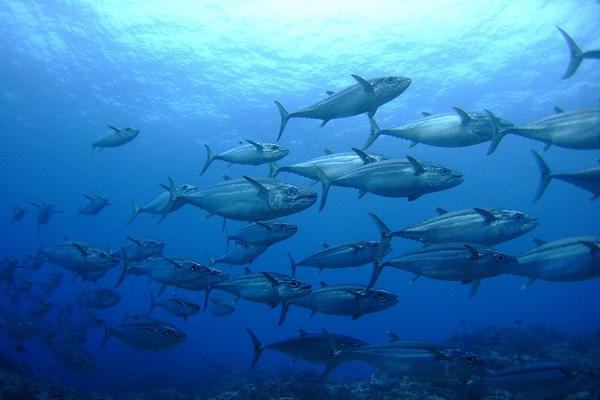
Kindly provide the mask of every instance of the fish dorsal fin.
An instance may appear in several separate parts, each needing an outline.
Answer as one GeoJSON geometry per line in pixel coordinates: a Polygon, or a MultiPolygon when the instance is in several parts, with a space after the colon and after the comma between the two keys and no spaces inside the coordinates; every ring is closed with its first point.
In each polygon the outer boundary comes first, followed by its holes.
{"type": "Polygon", "coordinates": [[[324,151],[324,154],[329,155],[333,154],[335,153],[331,150],[327,148],[326,148],[322,151],[324,151]]]}
{"type": "Polygon", "coordinates": [[[244,267],[244,273],[247,274],[251,274],[253,273],[251,269],[248,267],[244,267]]]}
{"type": "Polygon", "coordinates": [[[579,243],[589,248],[592,255],[597,253],[600,252],[600,247],[599,245],[595,243],[590,241],[580,240],[579,243]]]}
{"type": "Polygon", "coordinates": [[[118,133],[122,130],[120,129],[119,129],[111,125],[108,125],[108,128],[118,133]]]}
{"type": "Polygon", "coordinates": [[[401,339],[395,334],[395,333],[391,331],[387,331],[387,334],[391,342],[392,341],[397,341],[401,339]]]}
{"type": "Polygon", "coordinates": [[[320,283],[321,287],[327,287],[329,286],[326,282],[322,281],[318,282],[320,283]]]}
{"type": "Polygon", "coordinates": [[[264,149],[263,145],[260,144],[260,143],[247,139],[246,138],[246,142],[247,142],[252,145],[259,151],[263,151],[264,149]]]}
{"type": "Polygon", "coordinates": [[[363,89],[366,93],[372,93],[373,91],[373,85],[369,82],[363,78],[357,75],[353,75],[355,74],[351,75],[358,83],[363,89]]]}
{"type": "Polygon", "coordinates": [[[356,148],[352,148],[353,151],[359,156],[363,163],[364,164],[368,164],[373,162],[376,161],[373,157],[361,150],[356,148]]]}
{"type": "Polygon", "coordinates": [[[564,109],[563,108],[558,106],[554,106],[553,109],[556,114],[559,114],[564,113],[564,109]]]}
{"type": "Polygon", "coordinates": [[[279,282],[269,273],[265,272],[261,272],[268,280],[273,288],[279,285],[279,282]]]}
{"type": "Polygon", "coordinates": [[[326,243],[322,243],[323,248],[327,248],[330,247],[330,244],[326,243]]]}
{"type": "Polygon", "coordinates": [[[542,246],[543,245],[547,243],[546,241],[536,238],[534,238],[533,241],[535,243],[536,247],[542,246]]]}
{"type": "Polygon", "coordinates": [[[420,113],[425,117],[428,117],[432,115],[432,113],[424,111],[420,113]]]}
{"type": "Polygon", "coordinates": [[[421,163],[412,157],[410,156],[406,156],[407,159],[411,164],[414,170],[415,174],[416,175],[420,175],[425,172],[425,171],[421,163]]]}
{"type": "Polygon", "coordinates": [[[435,211],[440,215],[447,214],[448,212],[448,211],[444,209],[439,207],[435,207],[435,211]]]}
{"type": "Polygon", "coordinates": [[[326,94],[331,96],[332,95],[336,92],[329,90],[328,91],[327,89],[326,94]]]}
{"type": "Polygon", "coordinates": [[[480,254],[479,253],[475,248],[468,244],[464,244],[464,247],[468,250],[470,254],[470,258],[473,260],[476,260],[480,258],[480,254]]]}
{"type": "Polygon", "coordinates": [[[463,125],[469,124],[472,120],[468,113],[461,109],[457,107],[453,107],[453,108],[460,118],[463,125]]]}
{"type": "Polygon", "coordinates": [[[142,242],[134,238],[128,236],[127,239],[128,240],[135,244],[139,247],[142,247],[143,246],[142,242]]]}
{"type": "Polygon", "coordinates": [[[260,196],[264,198],[268,197],[268,189],[262,184],[258,182],[254,179],[247,176],[242,177],[258,190],[260,196]]]}
{"type": "Polygon", "coordinates": [[[298,329],[300,336],[303,337],[307,335],[307,332],[302,329],[298,329]]]}
{"type": "Polygon", "coordinates": [[[232,180],[232,177],[226,174],[225,173],[222,177],[223,180],[226,181],[232,180]]]}
{"type": "Polygon", "coordinates": [[[474,211],[483,217],[485,223],[490,224],[497,220],[497,218],[490,212],[484,209],[480,208],[473,208],[474,211]]]}
{"type": "Polygon", "coordinates": [[[72,242],[72,244],[78,251],[82,257],[86,257],[88,256],[88,252],[80,245],[78,243],[72,242]]]}

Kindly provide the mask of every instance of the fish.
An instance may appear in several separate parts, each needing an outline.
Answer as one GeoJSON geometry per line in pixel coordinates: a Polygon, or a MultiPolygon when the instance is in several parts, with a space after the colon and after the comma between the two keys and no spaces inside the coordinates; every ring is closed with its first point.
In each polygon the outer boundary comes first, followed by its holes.
{"type": "Polygon", "coordinates": [[[210,148],[206,143],[204,146],[206,150],[207,158],[202,170],[199,175],[203,175],[214,160],[222,160],[231,164],[252,165],[254,166],[269,163],[275,162],[283,158],[289,154],[289,149],[277,144],[257,142],[250,140],[246,140],[247,144],[244,144],[214,156],[210,148]]]}
{"type": "Polygon", "coordinates": [[[232,249],[231,249],[223,256],[215,259],[208,253],[210,261],[208,265],[212,266],[216,264],[242,265],[247,264],[251,264],[258,257],[269,247],[265,245],[257,245],[236,241],[232,249]]]}
{"type": "Polygon", "coordinates": [[[93,196],[86,194],[82,195],[89,201],[79,210],[78,219],[81,214],[86,215],[97,215],[105,207],[111,205],[107,196],[97,195],[98,196],[93,196]]]}
{"type": "Polygon", "coordinates": [[[159,184],[165,191],[144,207],[140,207],[134,199],[131,199],[132,205],[132,213],[127,223],[128,226],[133,222],[140,213],[145,213],[159,215],[162,217],[158,220],[159,224],[168,214],[178,210],[187,203],[178,195],[184,195],[188,192],[197,190],[195,186],[186,184],[175,187],[171,179],[169,178],[170,186],[159,184]]]}
{"type": "Polygon", "coordinates": [[[234,241],[254,245],[270,246],[276,243],[287,239],[294,235],[299,230],[296,225],[281,221],[275,220],[271,221],[254,222],[247,225],[241,229],[227,237],[227,246],[230,241],[234,241]]]}
{"type": "Polygon", "coordinates": [[[97,283],[97,281],[105,275],[107,271],[106,270],[104,271],[97,271],[81,272],[75,275],[74,278],[75,279],[79,277],[83,280],[82,281],[97,283]]]}
{"type": "Polygon", "coordinates": [[[287,253],[291,266],[292,276],[295,276],[297,267],[300,266],[306,266],[318,268],[320,273],[323,269],[330,268],[338,268],[357,267],[369,263],[373,263],[376,270],[383,257],[390,253],[392,249],[389,239],[390,229],[376,215],[369,213],[374,220],[383,240],[380,241],[370,240],[361,240],[333,245],[323,243],[323,249],[309,256],[298,262],[295,261],[290,253],[287,253]]]}
{"type": "Polygon", "coordinates": [[[13,210],[13,212],[9,225],[11,225],[15,222],[22,220],[27,212],[27,210],[22,206],[18,204],[14,204],[10,206],[13,210]]]}
{"type": "Polygon", "coordinates": [[[293,300],[305,296],[311,292],[311,285],[284,274],[273,272],[263,272],[253,273],[247,268],[244,274],[212,285],[207,289],[205,298],[204,309],[206,308],[211,290],[219,290],[227,292],[239,298],[253,302],[268,304],[274,307],[280,304],[284,305],[293,300]]]}
{"type": "Polygon", "coordinates": [[[508,121],[499,119],[496,125],[490,122],[489,116],[484,113],[469,113],[457,107],[453,107],[455,113],[432,115],[420,120],[394,128],[381,130],[374,119],[370,118],[371,133],[362,150],[368,149],[381,134],[411,141],[410,148],[420,143],[432,146],[454,148],[474,145],[491,140],[496,130],[514,126],[508,121]]]}
{"type": "Polygon", "coordinates": [[[87,290],[81,292],[78,297],[78,303],[86,309],[106,309],[114,306],[120,302],[121,297],[118,293],[111,289],[105,288],[92,290],[88,288],[87,290]]]}
{"type": "Polygon", "coordinates": [[[381,311],[393,306],[398,302],[398,296],[390,292],[384,290],[371,288],[368,290],[366,286],[352,284],[332,285],[330,286],[321,281],[321,288],[315,289],[309,294],[285,304],[282,308],[279,322],[279,326],[284,322],[289,306],[294,305],[311,310],[310,318],[319,312],[330,315],[351,316],[353,320],[359,318],[363,315],[381,311]]]}
{"type": "Polygon", "coordinates": [[[559,282],[568,282],[586,280],[600,276],[600,237],[590,236],[578,236],[547,242],[536,239],[537,247],[524,252],[518,256],[518,263],[509,273],[529,278],[528,282],[521,288],[526,289],[538,279],[559,282]]]}
{"type": "Polygon", "coordinates": [[[77,273],[97,271],[96,272],[105,271],[114,267],[118,264],[120,260],[109,252],[91,243],[80,241],[72,241],[68,241],[60,242],[42,249],[41,252],[45,259],[56,265],[77,273]]]}
{"type": "Polygon", "coordinates": [[[235,311],[235,307],[233,303],[220,298],[213,298],[215,297],[209,299],[208,305],[208,309],[213,315],[221,317],[226,316],[231,314],[235,311]]]}
{"type": "Polygon", "coordinates": [[[320,179],[322,186],[322,193],[320,211],[324,208],[328,193],[331,185],[348,187],[359,189],[359,199],[368,192],[387,197],[407,197],[409,201],[413,201],[425,194],[443,190],[451,188],[463,182],[462,174],[440,165],[429,162],[419,161],[408,155],[406,160],[385,160],[366,164],[335,180],[331,180],[321,172],[320,179]]]}
{"type": "Polygon", "coordinates": [[[39,252],[34,255],[25,255],[23,263],[25,267],[31,270],[38,270],[43,264],[45,260],[42,254],[38,251],[39,252]]]}
{"type": "Polygon", "coordinates": [[[197,314],[201,310],[201,306],[189,298],[174,296],[170,300],[157,301],[151,291],[150,292],[151,305],[146,315],[149,316],[155,307],[158,306],[162,308],[171,314],[183,318],[186,323],[188,318],[188,317],[197,314]]]}
{"type": "Polygon", "coordinates": [[[567,79],[573,75],[577,70],[584,59],[600,59],[600,50],[594,50],[583,52],[579,47],[573,38],[565,31],[561,27],[555,26],[559,31],[565,40],[569,48],[569,54],[570,58],[569,63],[565,72],[563,75],[562,79],[567,79]]]}
{"type": "Polygon", "coordinates": [[[181,330],[166,322],[145,316],[139,316],[135,315],[131,317],[126,317],[121,324],[113,328],[109,327],[105,321],[105,332],[102,346],[105,345],[110,336],[115,336],[128,346],[132,346],[142,350],[146,350],[159,351],[169,349],[182,343],[186,338],[186,334],[181,330]]]}
{"type": "Polygon", "coordinates": [[[91,354],[79,346],[66,342],[57,342],[53,341],[44,344],[51,352],[55,359],[62,363],[66,367],[72,371],[84,373],[93,371],[96,367],[95,362],[91,354]]]}
{"type": "Polygon", "coordinates": [[[108,125],[109,130],[102,136],[92,143],[92,151],[96,148],[115,147],[120,146],[129,142],[133,140],[139,133],[139,129],[134,127],[124,127],[120,128],[120,129],[110,125],[108,125]]]}
{"type": "Polygon", "coordinates": [[[64,277],[63,273],[59,271],[54,271],[46,275],[47,279],[42,282],[42,286],[45,294],[49,295],[52,291],[58,287],[62,281],[64,277]]]}
{"type": "MultiPolygon", "coordinates": [[[[482,279],[496,276],[511,271],[517,263],[517,258],[500,252],[497,250],[476,244],[459,242],[460,243],[443,243],[430,245],[407,253],[381,264],[381,269],[390,266],[414,273],[413,281],[423,276],[435,279],[451,281],[460,281],[464,284],[472,283],[470,298],[475,295],[482,279]]],[[[374,275],[371,280],[372,284],[377,280],[378,275],[374,275]]]]}
{"type": "Polygon", "coordinates": [[[295,112],[289,113],[280,102],[274,101],[280,113],[281,121],[277,141],[279,141],[287,123],[290,118],[309,118],[322,120],[321,127],[325,125],[329,120],[349,117],[365,113],[370,116],[374,116],[378,108],[402,94],[411,84],[411,78],[392,76],[381,78],[375,78],[367,80],[357,75],[351,75],[358,83],[342,90],[311,106],[295,112]]]}
{"type": "Polygon", "coordinates": [[[50,202],[37,203],[33,202],[28,202],[32,205],[38,208],[37,217],[37,226],[36,233],[39,234],[40,229],[41,225],[47,224],[50,220],[53,214],[64,214],[64,212],[56,209],[55,205],[50,202]]]}
{"type": "Polygon", "coordinates": [[[422,242],[426,245],[453,242],[468,242],[488,246],[495,245],[518,237],[534,229],[538,224],[537,217],[515,210],[490,208],[472,208],[449,212],[440,208],[436,208],[439,216],[428,219],[399,231],[390,232],[391,237],[401,237],[422,242]]]}
{"type": "Polygon", "coordinates": [[[7,257],[0,260],[0,281],[6,282],[10,284],[14,281],[14,272],[18,265],[18,261],[11,257],[7,257]]]}
{"type": "Polygon", "coordinates": [[[338,153],[334,153],[328,150],[325,151],[325,155],[303,162],[295,164],[289,166],[277,167],[271,175],[276,176],[281,172],[287,172],[306,177],[316,182],[320,180],[319,169],[331,182],[368,163],[389,159],[385,156],[374,154],[370,154],[358,149],[354,148],[352,152],[338,153]]]}
{"type": "Polygon", "coordinates": [[[552,145],[570,149],[588,150],[595,149],[600,149],[600,109],[589,109],[576,111],[559,113],[535,122],[530,123],[521,127],[512,127],[504,129],[498,129],[491,143],[488,151],[488,155],[493,153],[504,136],[508,134],[514,134],[545,143],[544,151],[548,150],[552,145]]]}
{"type": "Polygon", "coordinates": [[[327,333],[308,333],[301,329],[299,331],[299,336],[275,342],[264,346],[253,331],[248,328],[246,328],[253,344],[254,352],[253,358],[249,369],[254,368],[264,350],[273,350],[290,356],[296,359],[301,359],[308,362],[322,364],[333,363],[329,342],[334,340],[337,347],[343,349],[359,348],[368,344],[361,340],[343,334],[327,333]]]}
{"type": "Polygon", "coordinates": [[[531,151],[540,170],[541,174],[541,179],[535,196],[533,202],[537,202],[543,195],[549,183],[554,179],[561,180],[589,191],[592,193],[591,202],[600,196],[600,167],[595,167],[575,172],[561,173],[553,173],[539,153],[531,149],[531,151]]]}
{"type": "Polygon", "coordinates": [[[40,320],[34,317],[18,315],[14,314],[13,315],[7,314],[4,310],[0,310],[0,330],[13,339],[20,341],[29,340],[35,338],[40,331],[40,320]]]}
{"type": "Polygon", "coordinates": [[[116,256],[121,257],[124,250],[127,254],[128,260],[136,262],[144,260],[151,257],[156,257],[161,255],[165,245],[163,242],[151,239],[142,239],[127,237],[127,239],[114,254],[116,256]]]}
{"type": "Polygon", "coordinates": [[[42,295],[38,295],[34,296],[25,296],[28,305],[27,310],[27,314],[34,317],[42,317],[48,314],[52,308],[55,304],[49,301],[42,295]]]}
{"type": "Polygon", "coordinates": [[[177,199],[181,199],[194,206],[205,210],[211,215],[219,215],[225,218],[244,221],[259,221],[270,220],[297,213],[306,209],[316,202],[316,194],[310,190],[302,188],[270,178],[251,178],[245,175],[243,179],[227,180],[195,191],[177,195],[177,199]]]}
{"type": "Polygon", "coordinates": [[[473,393],[477,391],[504,390],[517,394],[525,394],[527,399],[536,400],[561,398],[569,394],[582,391],[589,387],[597,385],[600,381],[600,375],[593,370],[561,362],[546,362],[544,363],[531,363],[495,371],[481,377],[468,381],[466,385],[468,392],[473,393]]]}

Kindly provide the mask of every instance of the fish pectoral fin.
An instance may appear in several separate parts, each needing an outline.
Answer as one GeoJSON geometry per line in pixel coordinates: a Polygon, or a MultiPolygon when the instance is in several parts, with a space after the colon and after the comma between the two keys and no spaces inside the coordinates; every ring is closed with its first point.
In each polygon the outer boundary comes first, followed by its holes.
{"type": "Polygon", "coordinates": [[[448,211],[442,208],[438,207],[436,207],[435,210],[440,215],[447,214],[448,212],[448,211]]]}
{"type": "Polygon", "coordinates": [[[472,120],[468,113],[461,109],[457,107],[452,107],[460,118],[463,125],[466,125],[472,122],[472,120]]]}
{"type": "Polygon", "coordinates": [[[413,201],[417,199],[422,196],[419,194],[415,195],[412,195],[408,196],[408,202],[413,201]]]}
{"type": "Polygon", "coordinates": [[[464,247],[469,251],[471,260],[476,260],[480,258],[480,256],[479,252],[475,248],[468,244],[464,244],[464,247]]]}
{"type": "Polygon", "coordinates": [[[323,150],[325,155],[330,155],[335,153],[331,150],[327,148],[326,148],[323,150]]]}
{"type": "Polygon", "coordinates": [[[420,143],[417,141],[411,141],[410,146],[409,144],[409,148],[413,148],[414,147],[418,144],[420,143]]]}
{"type": "Polygon", "coordinates": [[[546,142],[544,147],[542,151],[545,152],[549,150],[552,144],[551,142],[546,142]]]}
{"type": "Polygon", "coordinates": [[[367,193],[367,191],[360,189],[359,192],[358,199],[360,199],[366,195],[367,193]]]}
{"type": "Polygon", "coordinates": [[[330,244],[325,242],[323,244],[322,242],[322,247],[325,248],[329,248],[330,246],[330,244]]]}
{"type": "Polygon", "coordinates": [[[88,256],[88,252],[80,245],[74,242],[72,242],[72,245],[77,249],[81,256],[85,258],[86,257],[88,256]]]}
{"type": "Polygon", "coordinates": [[[480,279],[473,281],[473,283],[472,283],[469,295],[469,298],[473,298],[477,292],[479,288],[481,281],[481,279],[480,279]]]}
{"type": "Polygon", "coordinates": [[[270,274],[266,272],[261,272],[261,274],[267,278],[272,287],[275,287],[279,285],[279,282],[270,274]]]}
{"type": "Polygon", "coordinates": [[[418,280],[421,276],[420,274],[414,274],[410,280],[409,283],[412,284],[418,280]]]}
{"type": "Polygon", "coordinates": [[[407,160],[409,161],[413,168],[415,175],[420,175],[424,173],[426,171],[425,170],[422,165],[419,161],[410,156],[406,156],[407,160]]]}
{"type": "Polygon", "coordinates": [[[490,212],[484,209],[480,208],[473,208],[474,211],[478,214],[482,216],[486,224],[490,224],[497,220],[497,218],[490,212]]]}
{"type": "Polygon", "coordinates": [[[536,247],[542,246],[543,245],[547,243],[547,242],[541,239],[535,238],[533,240],[534,244],[535,242],[536,247]]]}
{"type": "Polygon", "coordinates": [[[118,133],[121,131],[121,130],[111,125],[108,125],[108,128],[118,133]]]}
{"type": "Polygon", "coordinates": [[[311,318],[319,312],[316,310],[312,310],[311,313],[308,318],[311,318]]]}
{"type": "Polygon", "coordinates": [[[322,120],[321,125],[320,123],[320,127],[324,127],[329,121],[328,119],[326,120],[322,120]]]}
{"type": "Polygon", "coordinates": [[[423,115],[421,116],[428,117],[432,115],[432,113],[424,111],[420,113],[423,115]]]}
{"type": "Polygon", "coordinates": [[[260,143],[247,139],[246,138],[246,142],[247,142],[255,147],[257,150],[262,152],[264,149],[264,148],[260,143]]]}
{"type": "Polygon", "coordinates": [[[259,191],[259,196],[260,196],[267,199],[269,190],[263,185],[254,179],[244,175],[243,178],[259,191]]]}
{"type": "Polygon", "coordinates": [[[361,317],[363,315],[361,314],[354,314],[356,315],[352,315],[352,320],[355,320],[361,317]]]}
{"type": "Polygon", "coordinates": [[[536,280],[536,278],[530,278],[522,285],[521,289],[524,290],[531,286],[536,280]]]}
{"type": "Polygon", "coordinates": [[[363,89],[366,93],[372,93],[374,92],[374,88],[372,84],[363,78],[357,75],[352,74],[354,75],[351,75],[363,89]]]}
{"type": "Polygon", "coordinates": [[[300,336],[302,337],[307,335],[307,332],[300,328],[301,329],[298,329],[300,336]]]}
{"type": "Polygon", "coordinates": [[[599,251],[600,253],[600,246],[597,244],[593,242],[587,241],[577,241],[581,244],[589,248],[591,256],[592,255],[597,254],[599,251]]]}
{"type": "Polygon", "coordinates": [[[329,90],[325,92],[327,93],[326,94],[331,96],[332,95],[336,92],[329,90]]]}

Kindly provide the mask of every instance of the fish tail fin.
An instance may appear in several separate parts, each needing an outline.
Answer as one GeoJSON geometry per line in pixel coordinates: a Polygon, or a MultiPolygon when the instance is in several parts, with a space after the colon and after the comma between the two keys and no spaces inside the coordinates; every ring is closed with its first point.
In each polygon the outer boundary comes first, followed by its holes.
{"type": "Polygon", "coordinates": [[[283,302],[282,305],[280,316],[278,323],[278,326],[281,326],[283,323],[287,315],[287,313],[289,309],[290,304],[287,302],[283,302]]]}
{"type": "Polygon", "coordinates": [[[133,199],[131,199],[132,205],[132,213],[126,225],[130,225],[135,219],[139,214],[141,210],[139,206],[135,200],[133,199]]]}
{"type": "Polygon", "coordinates": [[[282,104],[277,101],[275,101],[281,117],[280,128],[278,134],[277,141],[279,141],[281,137],[287,123],[290,117],[290,115],[287,111],[283,106],[282,104]]]}
{"type": "Polygon", "coordinates": [[[157,302],[151,290],[149,290],[150,300],[151,301],[149,309],[146,315],[149,316],[157,304],[157,302]]]}
{"type": "Polygon", "coordinates": [[[253,358],[250,366],[249,369],[253,369],[257,362],[264,349],[263,345],[251,329],[247,328],[246,329],[251,339],[253,344],[254,350],[253,358]]]}
{"type": "Polygon", "coordinates": [[[170,213],[174,203],[178,196],[177,194],[177,190],[175,184],[175,183],[171,177],[168,177],[168,181],[169,183],[168,187],[169,197],[169,201],[167,205],[165,206],[160,218],[157,222],[157,224],[161,223],[167,216],[170,213]]]}
{"type": "Polygon", "coordinates": [[[372,275],[369,282],[367,286],[367,290],[371,288],[376,282],[381,274],[382,270],[383,270],[384,264],[377,260],[374,262],[372,275]]]}
{"type": "Polygon", "coordinates": [[[372,116],[369,116],[370,130],[370,135],[362,149],[365,150],[369,148],[381,134],[381,131],[376,122],[372,116]]]}
{"type": "Polygon", "coordinates": [[[104,334],[102,342],[100,347],[104,347],[104,346],[108,340],[111,334],[111,330],[109,326],[106,321],[102,320],[102,323],[104,327],[104,334]]]}
{"type": "Polygon", "coordinates": [[[491,141],[490,145],[488,149],[487,155],[491,155],[495,151],[498,146],[500,142],[507,132],[508,131],[504,129],[500,129],[500,119],[495,116],[491,111],[485,109],[485,113],[487,114],[488,120],[492,127],[492,132],[493,132],[491,141]]]}
{"type": "Polygon", "coordinates": [[[297,268],[297,264],[293,258],[291,254],[292,253],[286,252],[290,261],[290,262],[292,277],[295,277],[296,270],[297,268]]]}
{"type": "Polygon", "coordinates": [[[115,283],[115,288],[119,287],[126,277],[130,271],[131,269],[129,263],[127,251],[123,248],[122,249],[122,257],[121,257],[123,265],[123,269],[119,278],[116,284],[115,283]]]}
{"type": "Polygon", "coordinates": [[[215,157],[212,152],[210,148],[207,144],[204,144],[204,146],[206,150],[206,154],[207,156],[206,161],[199,175],[203,175],[203,174],[208,168],[213,161],[214,161],[215,157]]]}
{"type": "Polygon", "coordinates": [[[556,27],[562,35],[566,42],[569,48],[569,54],[570,58],[568,66],[562,78],[562,79],[566,79],[572,76],[577,70],[584,58],[584,54],[579,47],[572,37],[565,31],[561,28],[557,26],[556,27]]]}
{"type": "Polygon", "coordinates": [[[210,293],[212,289],[210,286],[206,288],[204,301],[203,308],[203,312],[206,310],[208,303],[210,293]]]}
{"type": "Polygon", "coordinates": [[[330,179],[326,176],[322,169],[316,166],[316,170],[318,178],[322,185],[322,193],[319,211],[322,211],[325,205],[330,187],[331,183],[330,179]]]}
{"type": "Polygon", "coordinates": [[[553,178],[552,173],[550,169],[541,156],[535,150],[531,149],[532,154],[533,154],[541,173],[541,179],[535,196],[533,201],[534,203],[538,201],[544,193],[548,185],[553,178]]]}
{"type": "Polygon", "coordinates": [[[269,165],[269,178],[275,178],[279,172],[279,168],[276,162],[270,162],[269,165]]]}

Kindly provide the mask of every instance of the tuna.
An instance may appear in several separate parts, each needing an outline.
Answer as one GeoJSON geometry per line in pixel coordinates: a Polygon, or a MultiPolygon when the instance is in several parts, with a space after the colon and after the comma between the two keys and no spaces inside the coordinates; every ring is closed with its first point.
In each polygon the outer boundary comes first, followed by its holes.
{"type": "Polygon", "coordinates": [[[41,254],[49,261],[54,264],[77,273],[82,273],[95,271],[98,272],[105,271],[116,266],[119,262],[119,259],[105,250],[93,244],[80,241],[65,241],[50,246],[41,250],[41,254]]]}
{"type": "Polygon", "coordinates": [[[58,342],[52,341],[43,344],[50,350],[56,360],[60,362],[69,369],[75,372],[92,372],[96,367],[94,360],[90,353],[78,346],[67,342],[58,342]]]}
{"type": "Polygon", "coordinates": [[[210,265],[211,266],[218,264],[241,265],[250,264],[266,250],[269,246],[261,245],[255,245],[242,242],[236,241],[232,249],[231,249],[223,256],[215,260],[209,253],[210,265]]]}
{"type": "Polygon", "coordinates": [[[113,290],[109,289],[98,289],[94,290],[88,289],[80,293],[78,297],[78,303],[83,307],[87,309],[106,309],[111,307],[119,303],[121,299],[121,296],[113,290]]]}
{"type": "Polygon", "coordinates": [[[258,165],[275,162],[283,158],[289,154],[289,149],[277,144],[256,142],[251,140],[246,140],[247,144],[243,144],[220,154],[214,156],[208,145],[204,145],[206,150],[207,156],[206,162],[200,174],[201,175],[205,172],[214,160],[222,160],[231,164],[252,165],[258,165]]]}
{"type": "MultiPolygon", "coordinates": [[[[475,295],[482,279],[492,277],[511,271],[517,262],[516,258],[487,247],[472,243],[441,243],[424,247],[405,254],[385,263],[381,264],[381,268],[391,266],[411,272],[415,275],[413,281],[423,275],[430,278],[451,281],[460,281],[464,284],[472,283],[470,298],[475,295]]],[[[371,285],[377,280],[378,273],[372,277],[371,285]]]]}
{"type": "Polygon", "coordinates": [[[298,228],[296,225],[276,220],[273,221],[267,221],[251,223],[233,234],[228,236],[227,241],[227,246],[231,240],[239,242],[255,245],[269,246],[289,238],[297,232],[298,228]]]}
{"type": "Polygon", "coordinates": [[[233,303],[220,298],[213,298],[215,297],[209,299],[208,304],[208,309],[212,315],[221,317],[226,316],[231,314],[235,311],[235,307],[233,303]]]}
{"type": "Polygon", "coordinates": [[[564,173],[552,173],[552,172],[538,152],[531,150],[541,173],[541,180],[533,202],[537,202],[544,193],[549,183],[554,179],[561,180],[591,192],[592,196],[590,200],[596,200],[600,195],[600,167],[596,167],[574,172],[564,173]]]}
{"type": "Polygon", "coordinates": [[[150,293],[151,304],[147,314],[149,316],[154,308],[158,306],[162,308],[171,314],[175,316],[183,318],[186,323],[188,318],[188,317],[196,314],[200,311],[201,307],[199,304],[197,304],[190,299],[183,297],[173,296],[170,300],[157,301],[151,291],[150,293]]]}
{"type": "Polygon", "coordinates": [[[387,160],[366,164],[339,178],[331,180],[321,172],[320,177],[323,188],[320,210],[322,210],[325,204],[330,186],[333,185],[354,188],[359,190],[359,198],[363,197],[367,192],[387,197],[407,197],[410,202],[426,194],[451,188],[463,182],[462,174],[440,165],[428,162],[419,161],[407,155],[407,160],[387,160]]]}
{"type": "Polygon", "coordinates": [[[580,236],[547,242],[536,240],[538,246],[518,256],[518,263],[510,272],[530,279],[523,288],[530,286],[537,279],[560,282],[566,282],[586,280],[600,276],[600,237],[580,236]]]}
{"type": "Polygon", "coordinates": [[[161,255],[165,245],[160,241],[149,239],[138,239],[130,237],[127,237],[127,241],[121,245],[120,249],[116,252],[114,254],[120,257],[124,250],[127,254],[128,260],[136,262],[144,260],[151,257],[156,257],[161,255]]]}
{"type": "Polygon", "coordinates": [[[371,133],[364,147],[366,149],[371,146],[380,135],[385,135],[409,140],[411,148],[420,143],[433,146],[444,147],[462,147],[474,145],[491,140],[496,130],[510,127],[514,124],[504,120],[499,120],[497,128],[486,113],[469,113],[457,107],[453,107],[456,113],[432,115],[420,120],[404,125],[395,128],[380,130],[375,120],[370,117],[371,133]]]}
{"type": "Polygon", "coordinates": [[[182,331],[168,323],[154,318],[139,316],[127,317],[119,326],[112,328],[105,324],[105,333],[102,346],[104,346],[109,337],[113,335],[117,337],[127,345],[143,350],[159,351],[171,348],[181,343],[186,339],[186,335],[182,331]]]}
{"type": "Polygon", "coordinates": [[[37,219],[37,229],[36,231],[39,235],[39,232],[41,225],[47,224],[51,218],[52,214],[64,214],[64,212],[57,210],[54,204],[50,202],[46,202],[40,203],[28,202],[32,205],[38,208],[37,219]]]}
{"type": "Polygon", "coordinates": [[[139,133],[139,129],[132,127],[124,127],[120,129],[110,125],[108,125],[109,131],[104,135],[97,139],[92,145],[92,151],[97,147],[101,148],[108,147],[115,147],[120,146],[129,142],[133,140],[139,133]]]}
{"type": "Polygon", "coordinates": [[[25,208],[19,204],[10,205],[13,210],[13,213],[9,224],[12,225],[12,223],[17,222],[23,219],[23,218],[27,212],[25,208]]]}
{"type": "Polygon", "coordinates": [[[397,236],[422,242],[426,245],[451,242],[467,242],[490,246],[498,244],[518,237],[530,231],[538,225],[538,221],[536,217],[518,211],[503,209],[477,208],[467,209],[450,212],[437,207],[439,216],[424,221],[399,231],[392,232],[390,236],[397,236]]]}
{"type": "Polygon", "coordinates": [[[567,79],[573,75],[577,70],[584,59],[600,59],[600,50],[595,50],[583,52],[571,36],[561,28],[557,26],[557,28],[565,40],[569,48],[569,52],[570,58],[568,66],[562,78],[563,79],[567,79]]]}
{"type": "Polygon", "coordinates": [[[329,120],[349,117],[365,113],[372,117],[380,106],[394,99],[404,92],[411,83],[411,79],[404,77],[394,77],[376,78],[367,80],[357,75],[351,75],[358,83],[340,91],[313,105],[295,112],[289,113],[279,102],[275,102],[280,113],[281,121],[277,142],[280,138],[289,118],[306,118],[322,120],[321,127],[325,125],[329,120]]]}
{"type": "Polygon", "coordinates": [[[82,195],[89,201],[79,210],[78,219],[81,214],[86,215],[96,215],[106,206],[110,205],[108,197],[100,195],[96,196],[92,196],[85,194],[82,195]]]}
{"type": "Polygon", "coordinates": [[[178,187],[175,187],[171,179],[169,178],[170,186],[159,184],[165,191],[160,195],[144,207],[139,207],[136,201],[132,199],[132,204],[133,210],[127,225],[130,225],[140,213],[146,213],[150,214],[161,215],[161,218],[157,221],[160,223],[166,216],[166,215],[179,209],[187,203],[179,196],[183,196],[188,192],[197,190],[194,186],[185,184],[178,187]]]}
{"type": "Polygon", "coordinates": [[[588,150],[595,149],[600,149],[600,109],[591,109],[578,111],[560,113],[549,117],[526,125],[521,127],[514,127],[503,129],[498,129],[493,139],[487,154],[490,154],[494,152],[503,137],[507,134],[514,134],[543,142],[545,143],[544,151],[548,150],[552,145],[572,149],[588,150]]]}

